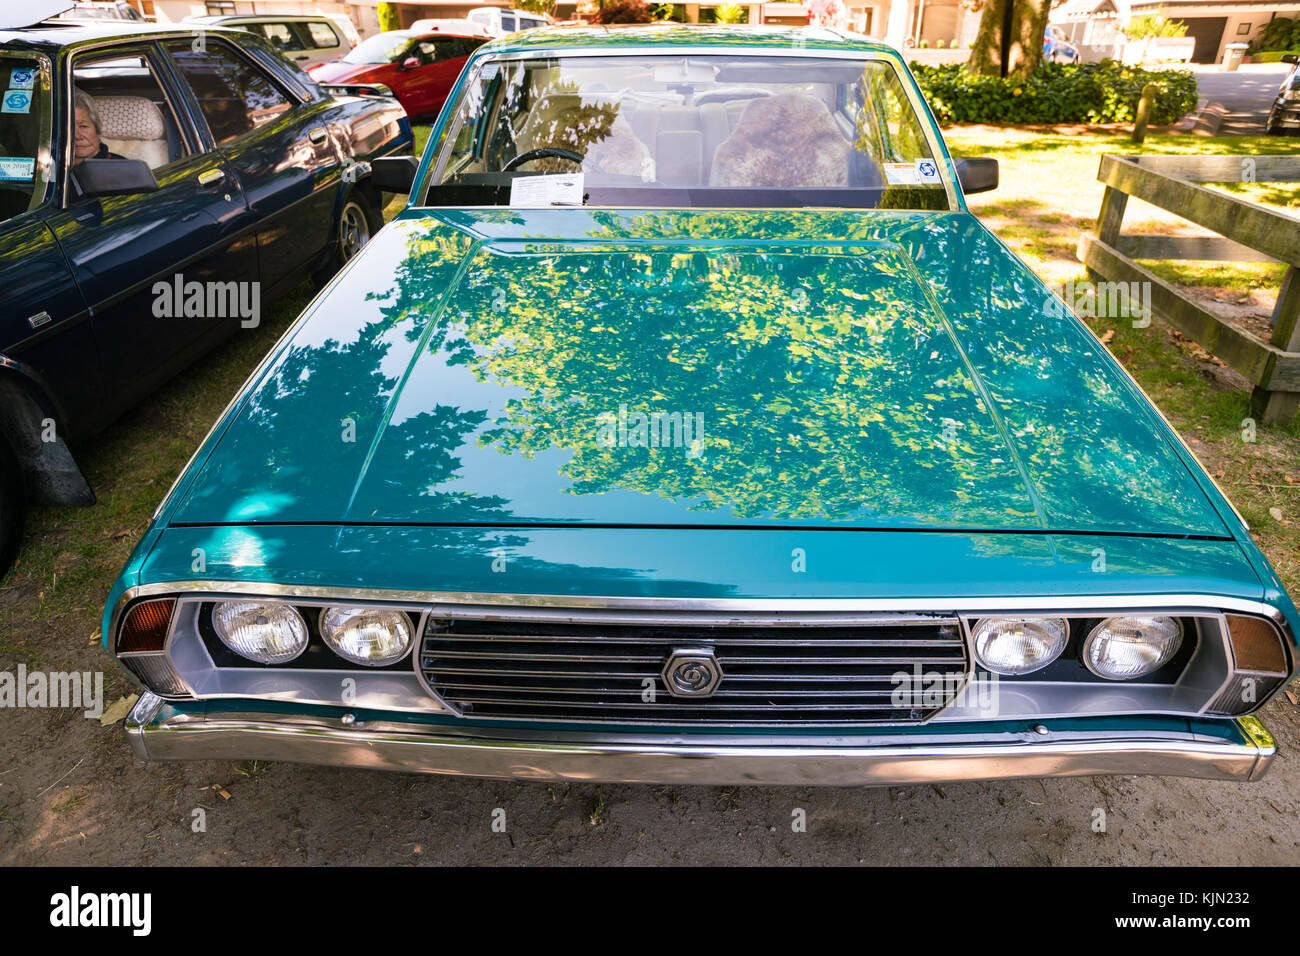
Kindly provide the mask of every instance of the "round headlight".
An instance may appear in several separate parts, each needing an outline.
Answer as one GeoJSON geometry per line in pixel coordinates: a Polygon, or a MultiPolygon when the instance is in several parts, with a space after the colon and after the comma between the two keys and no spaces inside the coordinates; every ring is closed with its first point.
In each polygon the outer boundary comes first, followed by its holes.
{"type": "Polygon", "coordinates": [[[1124,616],[1106,619],[1093,630],[1084,643],[1082,655],[1085,664],[1093,674],[1111,680],[1127,680],[1151,674],[1170,660],[1178,651],[1182,638],[1182,628],[1178,619],[1161,616],[1124,616]]]}
{"type": "Polygon", "coordinates": [[[295,608],[288,604],[248,601],[229,601],[216,604],[212,614],[212,624],[220,640],[233,652],[247,659],[263,664],[280,664],[293,660],[302,654],[308,643],[308,631],[304,620],[295,608]]]}
{"type": "Polygon", "coordinates": [[[394,663],[406,655],[412,644],[412,629],[407,615],[399,611],[374,607],[339,607],[325,608],[320,617],[320,632],[325,643],[338,655],[351,662],[368,666],[382,666],[394,663]]]}
{"type": "Polygon", "coordinates": [[[991,672],[1009,676],[1028,674],[1046,667],[1060,656],[1068,641],[1069,629],[1066,619],[1056,618],[1007,617],[982,619],[976,624],[973,635],[974,648],[978,662],[991,672]]]}

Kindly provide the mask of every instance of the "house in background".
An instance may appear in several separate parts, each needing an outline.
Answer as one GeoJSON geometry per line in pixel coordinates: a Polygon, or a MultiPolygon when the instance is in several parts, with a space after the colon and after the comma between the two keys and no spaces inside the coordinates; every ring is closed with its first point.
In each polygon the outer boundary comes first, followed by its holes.
{"type": "MultiPolygon", "coordinates": [[[[946,48],[956,43],[965,49],[978,30],[980,13],[966,10],[958,0],[845,0],[845,15],[837,26],[903,47],[937,48],[941,40],[946,48]]],[[[379,0],[127,0],[150,20],[177,22],[194,15],[245,14],[344,14],[350,18],[365,38],[379,32],[377,9],[379,0]]],[[[486,6],[513,7],[511,0],[409,0],[393,4],[403,26],[423,18],[461,18],[472,8],[486,6]]],[[[740,3],[747,8],[749,23],[802,23],[801,4],[789,2],[740,3]]],[[[699,22],[713,19],[710,13],[720,3],[690,3],[680,4],[685,22],[699,22]]],[[[577,0],[560,0],[554,14],[559,21],[576,17],[577,0]]]]}
{"type": "Polygon", "coordinates": [[[1118,58],[1126,40],[1118,28],[1134,16],[1157,14],[1188,24],[1187,37],[1194,40],[1192,63],[1212,64],[1222,62],[1227,44],[1233,42],[1249,42],[1258,38],[1266,23],[1279,16],[1290,18],[1300,17],[1300,0],[1237,0],[1231,3],[1220,0],[1069,0],[1051,11],[1049,19],[1052,24],[1060,27],[1070,41],[1079,47],[1084,60],[1095,60],[1106,56],[1118,58]]]}

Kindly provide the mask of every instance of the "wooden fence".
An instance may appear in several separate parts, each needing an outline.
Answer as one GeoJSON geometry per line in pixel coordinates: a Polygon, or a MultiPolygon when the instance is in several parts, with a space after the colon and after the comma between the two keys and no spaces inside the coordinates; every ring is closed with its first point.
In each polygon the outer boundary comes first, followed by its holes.
{"type": "Polygon", "coordinates": [[[1095,280],[1149,283],[1151,309],[1252,382],[1252,415],[1265,422],[1290,420],[1300,404],[1300,218],[1197,184],[1203,182],[1300,182],[1300,156],[1171,156],[1107,154],[1101,157],[1098,178],[1105,187],[1095,233],[1081,237],[1077,254],[1095,280]],[[1287,264],[1273,315],[1273,333],[1267,343],[1191,300],[1176,288],[1137,264],[1133,259],[1169,259],[1215,261],[1277,261],[1287,264]],[[1121,227],[1130,195],[1213,231],[1217,236],[1185,237],[1143,234],[1121,235],[1121,227]]]}

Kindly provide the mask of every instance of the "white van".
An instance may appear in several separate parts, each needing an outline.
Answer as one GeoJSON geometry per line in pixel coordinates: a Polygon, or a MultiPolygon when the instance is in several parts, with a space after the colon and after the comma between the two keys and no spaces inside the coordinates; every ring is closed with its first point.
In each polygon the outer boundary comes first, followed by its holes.
{"type": "Polygon", "coordinates": [[[277,15],[250,14],[246,15],[211,15],[186,17],[182,22],[236,28],[257,34],[267,39],[282,54],[304,70],[315,65],[340,59],[353,48],[354,43],[333,20],[323,15],[277,15]]]}
{"type": "Polygon", "coordinates": [[[470,20],[485,27],[494,38],[515,32],[527,30],[550,25],[551,21],[546,15],[520,10],[510,10],[494,7],[472,8],[466,16],[470,20]]]}
{"type": "Polygon", "coordinates": [[[418,34],[442,32],[460,36],[480,36],[490,39],[494,36],[483,24],[467,19],[429,18],[415,21],[407,29],[413,33],[418,34]]]}

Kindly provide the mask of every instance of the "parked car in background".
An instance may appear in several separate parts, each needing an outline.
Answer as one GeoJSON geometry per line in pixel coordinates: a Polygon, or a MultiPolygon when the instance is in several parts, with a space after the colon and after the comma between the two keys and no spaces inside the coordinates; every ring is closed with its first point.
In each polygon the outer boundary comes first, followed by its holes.
{"type": "Polygon", "coordinates": [[[519,10],[504,10],[495,6],[471,9],[466,15],[468,19],[483,26],[492,37],[499,37],[510,33],[538,28],[550,25],[551,20],[543,14],[519,10]]]}
{"type": "Polygon", "coordinates": [[[390,98],[329,96],[255,34],[197,26],[161,26],[123,21],[51,22],[22,28],[23,16],[0,12],[0,72],[10,84],[0,118],[0,575],[15,552],[26,504],[90,504],[95,498],[74,457],[78,441],[101,428],[235,331],[257,324],[261,308],[308,277],[332,275],[381,226],[381,197],[368,176],[370,160],[410,147],[413,132],[400,105],[390,98]]]}
{"type": "Polygon", "coordinates": [[[58,15],[55,19],[64,20],[119,20],[144,21],[145,17],[139,11],[124,0],[106,0],[106,2],[92,2],[92,0],[85,0],[85,2],[77,2],[72,8],[58,15]]]}
{"type": "Polygon", "coordinates": [[[1081,60],[1078,48],[1068,41],[1060,28],[1050,25],[1046,28],[1044,37],[1043,58],[1046,61],[1062,63],[1077,63],[1081,60]]]}
{"type": "Polygon", "coordinates": [[[213,15],[188,17],[183,22],[198,25],[222,26],[250,32],[265,39],[275,49],[302,69],[338,59],[356,46],[344,30],[331,18],[321,15],[213,15]]]}
{"type": "Polygon", "coordinates": [[[103,619],[103,643],[143,690],[125,729],[142,759],[277,760],[520,779],[687,784],[877,785],[1062,775],[1175,774],[1245,781],[1263,774],[1277,747],[1254,714],[1294,674],[1300,615],[1243,523],[1189,450],[1083,322],[967,208],[966,194],[997,187],[996,161],[953,158],[898,50],[829,29],[660,27],[542,31],[495,41],[472,56],[417,168],[412,158],[377,161],[375,180],[411,200],[308,309],[245,385],[181,475],[112,588],[103,619]]]}
{"type": "Polygon", "coordinates": [[[428,18],[414,21],[407,29],[413,33],[448,33],[466,36],[481,36],[489,40],[493,36],[484,25],[465,19],[428,18]]]}
{"type": "Polygon", "coordinates": [[[425,32],[400,30],[385,32],[365,41],[338,61],[314,66],[308,71],[315,81],[330,89],[357,92],[368,90],[381,92],[391,91],[413,119],[431,117],[440,110],[470,54],[488,40],[482,35],[467,36],[441,32],[425,32]]]}
{"type": "Polygon", "coordinates": [[[1266,133],[1271,134],[1279,134],[1284,132],[1300,130],[1300,54],[1284,54],[1280,61],[1290,64],[1290,70],[1282,79],[1266,120],[1266,133]]]}
{"type": "Polygon", "coordinates": [[[351,19],[344,14],[332,13],[322,14],[333,23],[341,31],[351,46],[359,45],[362,40],[361,33],[351,19]]]}

